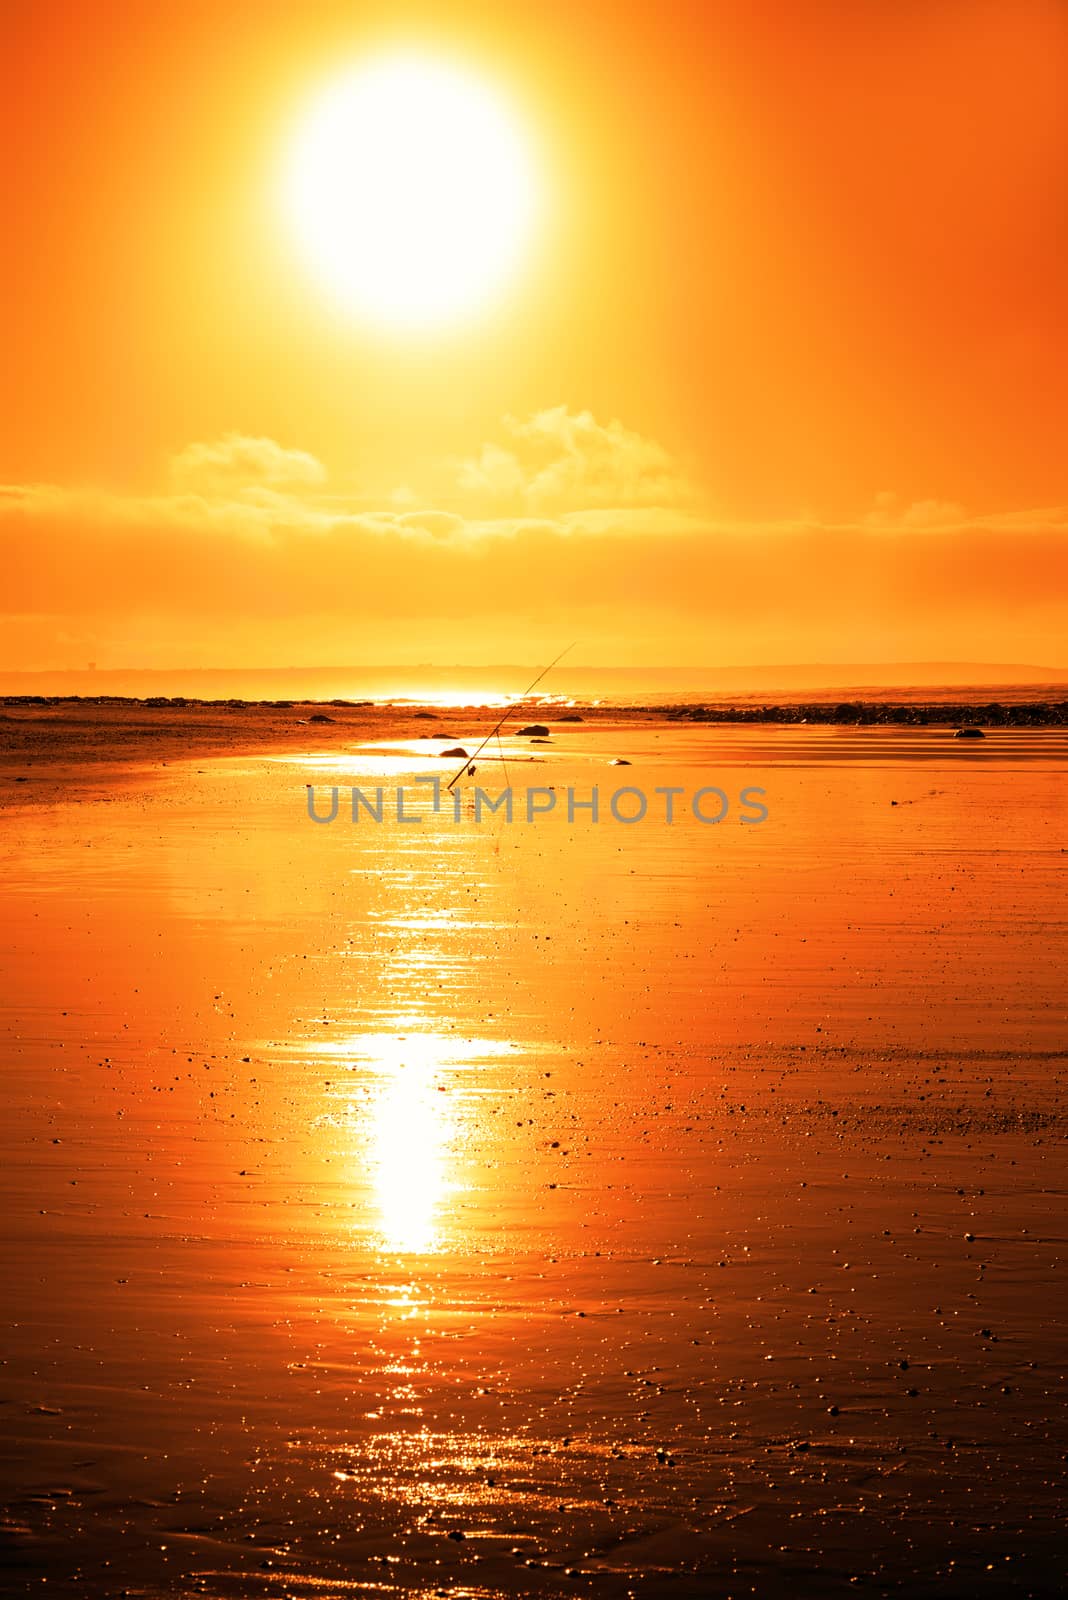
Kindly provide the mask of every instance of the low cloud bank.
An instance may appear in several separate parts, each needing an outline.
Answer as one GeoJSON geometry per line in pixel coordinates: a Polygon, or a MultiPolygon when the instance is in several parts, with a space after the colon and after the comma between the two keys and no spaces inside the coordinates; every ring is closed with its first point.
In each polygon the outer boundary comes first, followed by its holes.
{"type": "Polygon", "coordinates": [[[723,658],[711,635],[782,640],[776,658],[826,657],[838,639],[912,655],[944,655],[943,639],[975,658],[1014,656],[1032,635],[1039,659],[1068,628],[1068,509],[1052,508],[977,519],[948,501],[901,504],[889,493],[852,522],[727,523],[704,512],[686,479],[662,448],[620,427],[557,409],[509,426],[510,448],[494,445],[457,466],[458,507],[408,504],[369,507],[332,493],[323,465],[306,452],[240,434],[186,448],[172,462],[173,492],[145,498],[33,484],[0,488],[0,612],[14,625],[4,665],[23,665],[36,620],[43,644],[91,619],[94,633],[128,635],[132,619],[165,618],[168,637],[216,635],[226,620],[240,633],[281,622],[294,641],[301,618],[382,629],[392,624],[445,630],[458,620],[532,631],[566,617],[571,633],[588,623],[602,637],[617,628],[663,639],[668,658],[674,629],[693,643],[703,626],[710,631],[709,662],[723,658]]]}

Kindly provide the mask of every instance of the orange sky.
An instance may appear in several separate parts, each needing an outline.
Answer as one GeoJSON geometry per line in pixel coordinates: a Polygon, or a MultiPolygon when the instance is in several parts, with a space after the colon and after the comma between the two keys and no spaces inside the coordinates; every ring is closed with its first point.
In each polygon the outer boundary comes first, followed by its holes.
{"type": "Polygon", "coordinates": [[[280,4],[9,1],[2,127],[4,360],[0,410],[1,667],[544,659],[573,637],[582,661],[640,663],[925,659],[1063,661],[1068,560],[1068,305],[1064,293],[1068,175],[1068,10],[1056,0],[822,0],[713,4],[280,4]],[[278,210],[278,172],[296,116],[339,71],[384,45],[410,45],[465,61],[503,95],[526,128],[544,175],[545,212],[528,258],[499,303],[447,330],[403,338],[347,318],[308,277],[278,210]]]}

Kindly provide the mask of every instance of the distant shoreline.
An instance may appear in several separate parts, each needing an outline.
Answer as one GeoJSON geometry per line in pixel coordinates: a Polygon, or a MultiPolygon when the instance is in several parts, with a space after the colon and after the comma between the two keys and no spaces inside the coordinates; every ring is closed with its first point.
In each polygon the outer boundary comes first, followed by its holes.
{"type": "MultiPolygon", "coordinates": [[[[1062,700],[1068,696],[1068,667],[1033,663],[930,660],[887,662],[791,662],[722,666],[643,665],[601,666],[579,663],[568,656],[537,685],[545,699],[620,705],[716,704],[821,702],[825,700],[946,701],[1062,700]]],[[[99,667],[0,670],[0,695],[100,698],[110,696],[136,700],[163,697],[207,701],[286,701],[308,703],[341,697],[351,702],[480,703],[521,695],[546,663],[540,662],[362,664],[307,666],[253,664],[245,667],[99,667]]]]}
{"type": "MultiPolygon", "coordinates": [[[[514,705],[515,716],[536,712],[553,724],[640,718],[666,722],[861,726],[953,726],[965,724],[983,728],[1068,726],[1068,699],[988,698],[989,687],[966,699],[892,699],[859,694],[852,698],[795,699],[756,704],[754,697],[655,703],[631,702],[613,704],[534,697],[514,705]]],[[[52,695],[0,695],[0,711],[125,710],[144,712],[311,712],[319,725],[344,724],[354,710],[369,718],[455,721],[506,709],[499,700],[478,700],[446,706],[431,700],[365,699],[202,699],[188,696],[52,695]]]]}

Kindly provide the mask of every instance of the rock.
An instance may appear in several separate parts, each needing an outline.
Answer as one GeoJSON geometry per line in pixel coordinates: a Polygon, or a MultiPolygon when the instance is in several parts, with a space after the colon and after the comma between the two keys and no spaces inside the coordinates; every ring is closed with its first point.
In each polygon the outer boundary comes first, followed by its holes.
{"type": "Polygon", "coordinates": [[[468,759],[468,753],[464,747],[459,745],[442,750],[440,754],[441,757],[446,758],[450,757],[468,759]]]}
{"type": "Polygon", "coordinates": [[[974,726],[966,726],[957,729],[954,735],[955,738],[983,739],[985,735],[982,729],[974,726]]]}
{"type": "Polygon", "coordinates": [[[308,722],[316,724],[331,724],[336,720],[324,713],[314,713],[309,717],[308,722]]]}
{"type": "Polygon", "coordinates": [[[580,715],[576,713],[570,713],[560,717],[558,720],[562,723],[580,723],[584,722],[584,718],[580,715]]]}
{"type": "Polygon", "coordinates": [[[627,758],[612,758],[614,759],[609,763],[614,766],[628,766],[632,764],[627,758]]]}
{"type": "Polygon", "coordinates": [[[522,727],[517,731],[518,736],[539,737],[545,737],[549,736],[550,730],[546,725],[538,724],[532,724],[522,727]]]}

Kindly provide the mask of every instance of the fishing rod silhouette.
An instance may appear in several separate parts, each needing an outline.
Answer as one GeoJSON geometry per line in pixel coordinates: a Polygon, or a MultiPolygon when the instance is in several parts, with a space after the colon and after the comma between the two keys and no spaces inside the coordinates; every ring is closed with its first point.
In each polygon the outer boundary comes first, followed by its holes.
{"type": "Polygon", "coordinates": [[[471,757],[466,757],[462,765],[446,786],[450,791],[462,775],[469,771],[474,772],[474,764],[480,754],[498,733],[508,718],[529,697],[533,690],[542,680],[574,646],[574,640],[556,658],[540,671],[528,688],[517,701],[508,706],[498,722],[471,757]]]}

